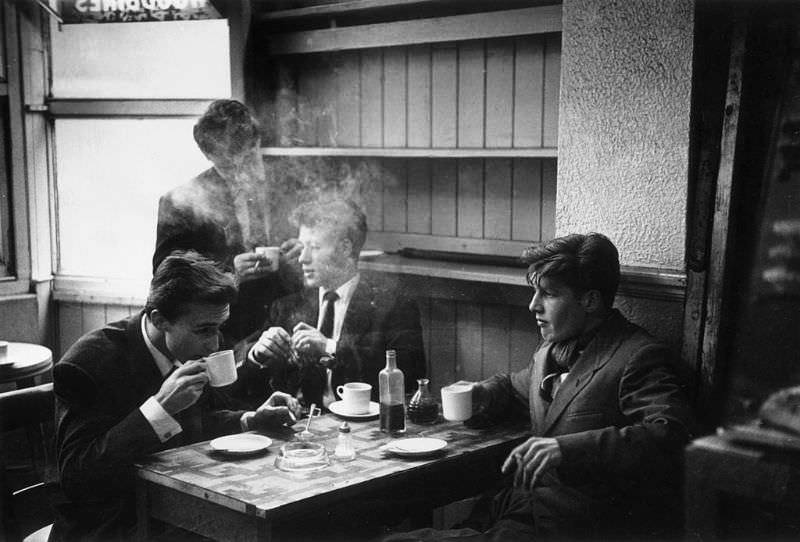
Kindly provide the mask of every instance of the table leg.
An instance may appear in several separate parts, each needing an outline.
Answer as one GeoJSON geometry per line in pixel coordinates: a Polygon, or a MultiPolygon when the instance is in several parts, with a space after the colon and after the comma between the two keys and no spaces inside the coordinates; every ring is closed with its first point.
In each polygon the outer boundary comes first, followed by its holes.
{"type": "Polygon", "coordinates": [[[135,538],[138,542],[147,542],[149,539],[149,506],[147,496],[147,481],[140,479],[136,479],[136,514],[137,520],[135,538]]]}

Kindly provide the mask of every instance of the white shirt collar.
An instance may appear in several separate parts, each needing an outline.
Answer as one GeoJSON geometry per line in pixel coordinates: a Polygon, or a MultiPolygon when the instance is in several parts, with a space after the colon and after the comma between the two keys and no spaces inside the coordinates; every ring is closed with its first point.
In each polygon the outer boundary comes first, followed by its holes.
{"type": "Polygon", "coordinates": [[[154,345],[148,336],[146,322],[149,321],[149,316],[144,312],[141,321],[141,332],[146,346],[157,366],[162,376],[166,376],[171,371],[174,366],[179,364],[174,363],[159,350],[154,345]]]}
{"type": "MultiPolygon", "coordinates": [[[[345,316],[351,300],[359,283],[360,278],[360,274],[356,273],[354,276],[335,290],[339,297],[335,302],[334,306],[335,310],[334,314],[333,331],[332,341],[338,341],[340,337],[345,316]]],[[[317,329],[321,326],[325,306],[324,295],[326,291],[319,287],[318,295],[319,305],[317,329]]]]}

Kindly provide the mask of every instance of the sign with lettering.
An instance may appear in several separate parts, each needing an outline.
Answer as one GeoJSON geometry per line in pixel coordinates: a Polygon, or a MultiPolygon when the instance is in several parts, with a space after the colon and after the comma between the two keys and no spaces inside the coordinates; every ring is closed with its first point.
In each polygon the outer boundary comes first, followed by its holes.
{"type": "Polygon", "coordinates": [[[60,0],[60,13],[65,24],[90,23],[176,21],[212,19],[220,18],[220,14],[213,6],[210,0],[60,0]]]}

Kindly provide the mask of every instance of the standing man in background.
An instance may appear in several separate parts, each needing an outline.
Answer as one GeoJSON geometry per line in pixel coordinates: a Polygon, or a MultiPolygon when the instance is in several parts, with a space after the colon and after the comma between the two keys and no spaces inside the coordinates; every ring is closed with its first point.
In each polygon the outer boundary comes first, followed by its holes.
{"type": "Polygon", "coordinates": [[[240,289],[238,300],[231,308],[231,315],[223,330],[226,341],[231,346],[259,328],[267,317],[266,306],[277,298],[299,289],[301,284],[296,265],[299,248],[295,239],[283,240],[277,274],[263,255],[257,254],[254,247],[276,245],[281,237],[275,234],[270,209],[274,195],[272,180],[267,178],[264,162],[261,155],[259,123],[246,107],[236,100],[215,100],[194,126],[194,138],[203,154],[210,160],[213,166],[185,184],[170,191],[161,197],[159,204],[156,245],[153,257],[153,270],[171,251],[192,249],[220,263],[225,269],[235,273],[240,289]]]}

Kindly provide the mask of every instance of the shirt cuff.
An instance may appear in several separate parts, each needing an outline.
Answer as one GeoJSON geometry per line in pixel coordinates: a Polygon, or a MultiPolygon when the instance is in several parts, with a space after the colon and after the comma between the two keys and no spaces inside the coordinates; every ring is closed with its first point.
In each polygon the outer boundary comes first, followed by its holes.
{"type": "Polygon", "coordinates": [[[242,414],[240,418],[240,425],[242,432],[246,432],[251,429],[250,424],[251,419],[255,416],[255,411],[249,411],[242,414]]]}
{"type": "Polygon", "coordinates": [[[331,356],[335,356],[336,352],[337,345],[337,341],[336,341],[332,339],[327,339],[326,342],[325,350],[326,354],[330,355],[331,356]]]}
{"type": "Polygon", "coordinates": [[[147,420],[162,443],[165,442],[174,436],[182,432],[182,427],[173,417],[169,415],[155,398],[152,396],[140,407],[140,411],[147,420]]]}

